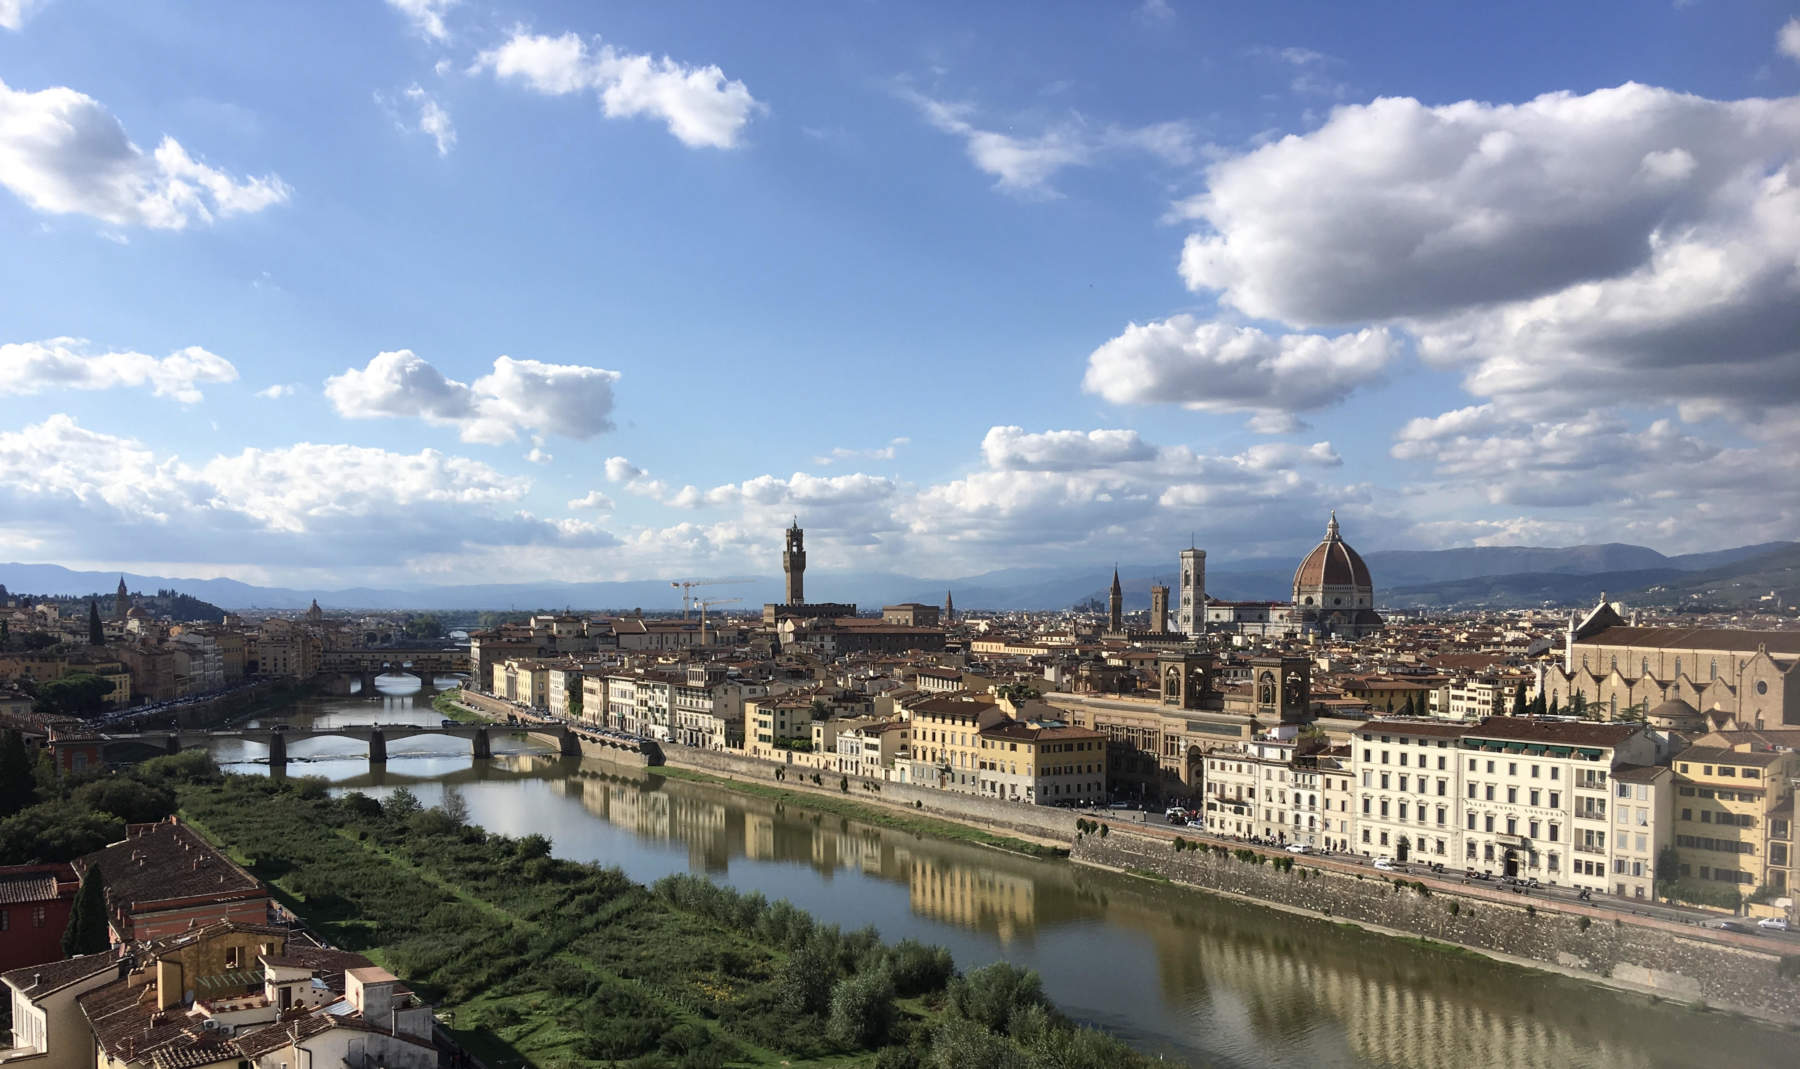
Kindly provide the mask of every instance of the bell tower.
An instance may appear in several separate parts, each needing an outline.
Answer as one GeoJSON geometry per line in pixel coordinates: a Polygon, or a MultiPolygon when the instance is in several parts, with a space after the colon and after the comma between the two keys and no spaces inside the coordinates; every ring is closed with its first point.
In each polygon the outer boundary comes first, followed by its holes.
{"type": "Polygon", "coordinates": [[[799,605],[804,603],[804,572],[806,564],[806,555],[804,549],[804,531],[798,527],[796,516],[793,523],[786,533],[785,548],[782,559],[786,582],[786,600],[789,605],[799,605]]]}
{"type": "Polygon", "coordinates": [[[1206,550],[1191,548],[1180,552],[1181,575],[1178,590],[1180,603],[1176,606],[1178,631],[1191,637],[1204,634],[1206,623],[1205,603],[1206,597],[1206,550]]]}
{"type": "Polygon", "coordinates": [[[1116,634],[1123,632],[1122,589],[1116,566],[1109,592],[1109,633],[1116,634]]]}

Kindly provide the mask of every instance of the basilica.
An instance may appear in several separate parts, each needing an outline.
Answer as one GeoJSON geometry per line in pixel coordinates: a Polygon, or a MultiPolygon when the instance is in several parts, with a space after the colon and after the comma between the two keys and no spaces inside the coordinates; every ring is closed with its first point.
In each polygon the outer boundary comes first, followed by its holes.
{"type": "Polygon", "coordinates": [[[1180,632],[1195,637],[1207,631],[1270,636],[1313,636],[1338,639],[1356,639],[1377,633],[1383,626],[1382,617],[1373,609],[1373,584],[1369,569],[1359,554],[1343,538],[1333,510],[1323,539],[1308,553],[1294,572],[1291,601],[1224,601],[1205,594],[1205,551],[1193,547],[1180,553],[1181,582],[1177,618],[1180,632]]]}

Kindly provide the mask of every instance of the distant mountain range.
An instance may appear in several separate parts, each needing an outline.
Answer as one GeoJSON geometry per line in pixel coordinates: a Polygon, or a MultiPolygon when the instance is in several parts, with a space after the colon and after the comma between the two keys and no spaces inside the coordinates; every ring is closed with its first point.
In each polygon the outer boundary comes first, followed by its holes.
{"type": "MultiPolygon", "coordinates": [[[[1381,604],[1403,607],[1486,605],[1576,604],[1593,600],[1602,591],[1628,597],[1639,591],[1657,601],[1681,601],[1697,591],[1708,597],[1755,596],[1796,580],[1800,543],[1779,542],[1670,557],[1645,547],[1618,543],[1571,547],[1479,547],[1433,551],[1378,551],[1365,554],[1381,604]]],[[[125,573],[132,590],[174,589],[227,609],[299,610],[316,600],[327,610],[663,610],[680,609],[679,592],[663,580],[581,583],[552,582],[394,588],[300,589],[257,586],[230,579],[194,579],[125,573]]],[[[1007,568],[967,577],[930,579],[877,572],[808,572],[808,589],[814,598],[851,601],[868,610],[904,600],[940,604],[948,590],[959,608],[1055,610],[1106,594],[1112,575],[1110,567],[1007,568]]],[[[1208,593],[1229,600],[1286,600],[1298,557],[1240,560],[1208,569],[1208,593]]],[[[0,564],[0,584],[13,592],[43,595],[85,595],[112,591],[120,573],[72,571],[52,564],[0,564]]],[[[1175,562],[1120,566],[1127,610],[1148,609],[1151,582],[1174,584],[1175,562]]],[[[740,598],[730,609],[750,608],[781,597],[780,577],[761,577],[749,582],[700,588],[708,597],[740,598]]]]}

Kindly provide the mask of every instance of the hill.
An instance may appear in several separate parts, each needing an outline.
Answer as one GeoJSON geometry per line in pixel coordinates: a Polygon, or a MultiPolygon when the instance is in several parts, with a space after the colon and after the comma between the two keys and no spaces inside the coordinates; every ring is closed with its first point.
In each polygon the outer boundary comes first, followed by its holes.
{"type": "MultiPolygon", "coordinates": [[[[1614,543],[1571,547],[1473,547],[1434,551],[1376,551],[1365,554],[1381,602],[1417,606],[1572,604],[1600,593],[1672,586],[1691,572],[1715,586],[1742,578],[1746,594],[1764,582],[1746,563],[1800,551],[1800,543],[1772,543],[1670,557],[1646,547],[1614,543]],[[1578,583],[1556,581],[1553,576],[1585,578],[1578,583]]],[[[681,608],[678,594],[665,579],[569,583],[547,582],[382,588],[302,589],[257,586],[226,578],[197,579],[125,574],[133,589],[173,589],[227,610],[260,609],[296,612],[316,599],[326,610],[628,610],[665,611],[681,608]]],[[[1112,566],[1064,565],[1008,568],[963,577],[923,578],[888,572],[808,571],[807,588],[814,598],[850,601],[867,610],[903,600],[940,605],[947,589],[963,609],[1056,610],[1107,594],[1112,566]]],[[[1208,593],[1227,600],[1280,600],[1289,597],[1293,572],[1301,555],[1212,561],[1208,574],[1208,593]]],[[[80,572],[45,564],[0,564],[0,583],[14,590],[69,596],[113,589],[119,573],[80,572]]],[[[1147,609],[1151,582],[1175,583],[1174,553],[1166,561],[1119,566],[1128,611],[1147,609]]],[[[742,599],[733,608],[750,608],[781,597],[781,578],[771,575],[745,583],[706,588],[709,595],[742,599]]],[[[1778,585],[1779,573],[1769,572],[1765,580],[1778,585]]]]}

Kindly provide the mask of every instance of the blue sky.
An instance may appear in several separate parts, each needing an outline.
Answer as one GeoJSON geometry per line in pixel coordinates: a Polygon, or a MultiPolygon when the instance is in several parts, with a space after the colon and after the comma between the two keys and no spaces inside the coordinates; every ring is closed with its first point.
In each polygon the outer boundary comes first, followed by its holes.
{"type": "Polygon", "coordinates": [[[0,559],[314,583],[599,579],[767,569],[789,515],[807,526],[815,565],[945,576],[1034,563],[1159,558],[1197,536],[1217,560],[1304,550],[1333,506],[1361,549],[1632,540],[1674,553],[1792,535],[1800,512],[1800,23],[1791,4],[1292,5],[485,4],[467,0],[340,0],[320,5],[0,0],[0,493],[0,559]]]}

